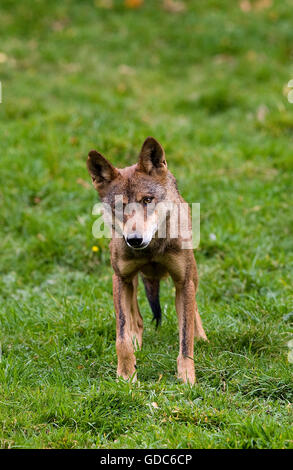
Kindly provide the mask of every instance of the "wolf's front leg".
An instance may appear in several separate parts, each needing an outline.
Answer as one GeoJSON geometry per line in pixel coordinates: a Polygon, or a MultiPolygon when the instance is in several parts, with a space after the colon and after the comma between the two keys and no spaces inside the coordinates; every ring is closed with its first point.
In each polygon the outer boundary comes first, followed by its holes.
{"type": "Polygon", "coordinates": [[[193,362],[194,348],[194,334],[195,312],[195,287],[192,279],[187,279],[176,285],[176,307],[179,324],[179,354],[177,359],[178,373],[178,378],[182,380],[186,383],[194,384],[195,380],[194,361],[193,362]]]}
{"type": "Polygon", "coordinates": [[[113,278],[113,291],[114,303],[116,314],[116,348],[118,360],[117,375],[122,377],[126,380],[130,379],[134,382],[136,379],[136,360],[134,350],[131,324],[132,326],[131,309],[133,298],[133,289],[134,291],[132,280],[126,281],[114,273],[113,278]]]}

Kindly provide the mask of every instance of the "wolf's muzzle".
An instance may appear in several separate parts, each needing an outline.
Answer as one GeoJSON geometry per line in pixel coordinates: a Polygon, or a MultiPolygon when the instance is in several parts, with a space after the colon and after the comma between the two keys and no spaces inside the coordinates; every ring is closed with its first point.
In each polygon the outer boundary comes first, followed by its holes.
{"type": "Polygon", "coordinates": [[[143,243],[143,238],[141,234],[137,233],[131,233],[130,235],[129,233],[125,239],[128,246],[129,246],[136,249],[142,247],[143,243]]]}

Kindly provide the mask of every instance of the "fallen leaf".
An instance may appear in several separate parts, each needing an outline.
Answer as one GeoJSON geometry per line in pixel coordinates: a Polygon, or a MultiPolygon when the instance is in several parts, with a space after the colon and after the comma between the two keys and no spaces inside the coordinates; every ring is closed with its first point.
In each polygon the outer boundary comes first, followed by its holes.
{"type": "Polygon", "coordinates": [[[260,105],[257,111],[257,120],[262,123],[265,121],[266,116],[268,112],[268,110],[267,106],[263,105],[260,105]]]}
{"type": "Polygon", "coordinates": [[[240,3],[240,8],[244,13],[245,11],[245,13],[250,11],[251,9],[251,5],[250,1],[246,0],[242,0],[240,3]]]}
{"type": "Polygon", "coordinates": [[[2,52],[0,52],[0,63],[5,63],[7,60],[8,59],[6,54],[2,52]]]}
{"type": "Polygon", "coordinates": [[[163,7],[165,10],[174,13],[180,13],[186,11],[186,7],[185,3],[181,1],[169,0],[164,0],[163,7]]]}
{"type": "Polygon", "coordinates": [[[94,4],[95,4],[96,8],[97,7],[108,9],[112,9],[113,7],[113,1],[111,0],[95,0],[94,4]]]}
{"type": "Polygon", "coordinates": [[[213,59],[216,64],[218,64],[233,63],[235,60],[233,56],[226,54],[219,54],[215,56],[214,57],[213,59]]]}
{"type": "Polygon", "coordinates": [[[68,23],[67,19],[59,21],[54,21],[51,26],[52,30],[56,32],[58,32],[63,31],[68,23]]]}
{"type": "Polygon", "coordinates": [[[254,8],[257,10],[261,10],[269,8],[272,6],[272,0],[260,0],[255,3],[254,8]]]}
{"type": "Polygon", "coordinates": [[[133,9],[138,8],[143,4],[143,0],[125,0],[124,3],[126,8],[133,9]]]}
{"type": "Polygon", "coordinates": [[[259,11],[269,8],[272,6],[272,0],[258,0],[258,1],[254,3],[250,3],[252,2],[248,0],[242,0],[239,5],[241,10],[246,13],[252,10],[259,11]]]}
{"type": "Polygon", "coordinates": [[[258,205],[255,206],[251,208],[248,208],[246,212],[259,212],[257,211],[261,210],[262,207],[258,205]]]}
{"type": "Polygon", "coordinates": [[[135,72],[135,70],[131,67],[125,64],[121,64],[118,68],[119,73],[123,74],[124,75],[133,75],[135,72]]]}
{"type": "Polygon", "coordinates": [[[40,233],[39,234],[38,232],[37,237],[40,241],[45,242],[46,241],[46,237],[40,233]]]}
{"type": "Polygon", "coordinates": [[[90,183],[89,183],[81,178],[79,178],[76,180],[77,184],[78,184],[82,186],[86,189],[91,189],[91,187],[90,183]]]}
{"type": "Polygon", "coordinates": [[[70,140],[71,145],[77,145],[78,143],[78,138],[74,136],[72,136],[71,135],[70,140]]]}
{"type": "Polygon", "coordinates": [[[78,216],[77,219],[80,224],[80,225],[84,226],[86,222],[86,217],[84,216],[78,216]]]}

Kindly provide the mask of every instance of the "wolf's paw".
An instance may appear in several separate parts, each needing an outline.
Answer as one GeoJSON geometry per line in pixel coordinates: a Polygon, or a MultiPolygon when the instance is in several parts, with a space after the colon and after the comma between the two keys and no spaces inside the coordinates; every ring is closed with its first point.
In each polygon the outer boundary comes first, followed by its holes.
{"type": "Polygon", "coordinates": [[[117,380],[122,379],[126,381],[131,383],[135,383],[137,380],[137,373],[135,367],[134,369],[130,371],[126,371],[122,369],[118,368],[117,371],[117,380]]]}
{"type": "Polygon", "coordinates": [[[199,332],[195,331],[195,337],[197,341],[200,341],[209,342],[209,341],[204,331],[203,330],[199,332]]]}
{"type": "Polygon", "coordinates": [[[195,375],[194,364],[193,360],[187,357],[180,356],[179,355],[177,359],[178,375],[178,379],[184,382],[184,383],[188,383],[193,386],[196,380],[195,375]]]}

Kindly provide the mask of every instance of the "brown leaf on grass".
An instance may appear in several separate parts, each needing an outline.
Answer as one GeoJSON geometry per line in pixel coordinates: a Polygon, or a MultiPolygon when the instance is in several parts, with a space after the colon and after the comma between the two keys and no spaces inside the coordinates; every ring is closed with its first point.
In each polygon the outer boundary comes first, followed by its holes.
{"type": "Polygon", "coordinates": [[[272,0],[258,0],[255,4],[254,6],[255,10],[261,10],[269,8],[272,6],[272,0]]]}
{"type": "Polygon", "coordinates": [[[124,75],[131,75],[135,74],[135,70],[134,68],[129,66],[125,64],[121,64],[118,68],[118,72],[124,75]]]}
{"type": "Polygon", "coordinates": [[[186,6],[184,2],[182,1],[176,0],[164,0],[163,4],[163,8],[167,11],[174,13],[180,13],[186,11],[186,6]]]}
{"type": "Polygon", "coordinates": [[[252,11],[250,10],[260,11],[271,7],[273,2],[271,1],[273,0],[259,0],[253,3],[251,1],[247,0],[241,0],[239,6],[242,11],[246,13],[252,11]]]}
{"type": "Polygon", "coordinates": [[[131,9],[139,8],[143,4],[143,0],[125,0],[124,3],[125,7],[131,9]]]}
{"type": "Polygon", "coordinates": [[[65,71],[69,73],[75,73],[79,71],[81,67],[81,65],[76,63],[65,63],[63,64],[62,64],[65,71]]]}
{"type": "Polygon", "coordinates": [[[45,242],[46,241],[46,237],[40,233],[39,234],[38,232],[37,237],[41,242],[45,242]]]}
{"type": "Polygon", "coordinates": [[[143,123],[150,124],[152,121],[152,117],[149,115],[145,115],[147,114],[143,115],[141,118],[141,120],[143,123]]]}
{"type": "Polygon", "coordinates": [[[2,52],[0,52],[0,63],[4,63],[6,62],[8,58],[6,54],[2,52]]]}
{"type": "Polygon", "coordinates": [[[231,55],[227,54],[217,54],[217,55],[213,57],[213,59],[216,64],[220,64],[231,63],[235,62],[235,58],[231,55]]]}
{"type": "Polygon", "coordinates": [[[52,22],[51,29],[56,32],[60,32],[64,30],[68,24],[69,23],[68,19],[65,19],[61,20],[52,22]]]}
{"type": "Polygon", "coordinates": [[[262,208],[262,206],[256,205],[256,206],[249,208],[244,209],[244,213],[257,212],[261,210],[262,208]]]}
{"type": "Polygon", "coordinates": [[[251,11],[252,5],[251,7],[251,2],[248,0],[242,0],[239,5],[241,10],[246,13],[247,12],[251,11]]]}
{"type": "Polygon", "coordinates": [[[82,186],[86,189],[91,189],[91,185],[86,181],[81,178],[79,178],[76,180],[77,184],[78,184],[82,186]]]}
{"type": "Polygon", "coordinates": [[[95,0],[94,4],[95,4],[96,7],[98,7],[106,9],[112,9],[113,7],[113,0],[95,0]]]}
{"type": "Polygon", "coordinates": [[[70,144],[73,145],[77,145],[78,143],[78,138],[75,136],[71,136],[70,139],[70,144]]]}

